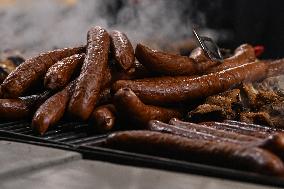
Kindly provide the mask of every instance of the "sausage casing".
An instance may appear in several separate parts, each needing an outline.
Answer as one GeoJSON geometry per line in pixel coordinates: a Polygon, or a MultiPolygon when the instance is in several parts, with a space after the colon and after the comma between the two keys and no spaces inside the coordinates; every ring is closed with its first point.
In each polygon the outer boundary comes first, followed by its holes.
{"type": "Polygon", "coordinates": [[[217,142],[210,141],[191,139],[174,135],[150,131],[122,131],[109,135],[105,142],[105,145],[114,148],[137,151],[144,153],[153,153],[157,155],[165,154],[170,155],[178,154],[178,157],[188,160],[195,160],[204,163],[204,162],[224,165],[241,169],[257,171],[267,174],[282,175],[284,169],[283,162],[274,154],[262,149],[254,147],[246,147],[239,145],[215,141],[217,142]]]}
{"type": "Polygon", "coordinates": [[[155,51],[141,44],[138,44],[135,51],[135,55],[139,62],[145,66],[148,70],[158,73],[166,75],[195,75],[203,72],[212,66],[216,65],[217,63],[218,62],[213,62],[199,63],[195,62],[192,58],[185,56],[178,55],[155,51]]]}
{"type": "Polygon", "coordinates": [[[110,40],[108,33],[101,27],[97,26],[92,28],[88,31],[87,40],[87,50],[86,57],[83,64],[79,78],[69,104],[68,111],[74,116],[79,118],[83,120],[87,120],[92,112],[98,100],[99,95],[104,77],[108,64],[108,55],[110,40]]]}
{"type": "Polygon", "coordinates": [[[129,88],[122,88],[115,93],[114,98],[114,102],[117,109],[119,113],[121,113],[124,118],[128,119],[132,119],[134,122],[142,124],[144,126],[151,120],[158,120],[166,122],[170,120],[170,119],[174,117],[178,117],[181,118],[182,116],[182,112],[178,110],[156,106],[148,105],[144,104],[129,88]]]}
{"type": "Polygon", "coordinates": [[[69,48],[59,49],[40,54],[40,55],[26,60],[26,61],[18,66],[15,70],[10,73],[1,85],[2,93],[5,98],[13,98],[18,97],[22,95],[32,86],[43,78],[48,68],[63,58],[76,54],[81,53],[85,51],[85,47],[77,47],[73,48],[69,48]]]}
{"type": "Polygon", "coordinates": [[[113,88],[115,90],[126,87],[131,89],[144,103],[153,104],[176,103],[205,97],[225,91],[238,85],[243,82],[250,81],[257,81],[265,78],[267,71],[268,66],[263,62],[253,62],[229,69],[222,71],[198,77],[183,76],[173,77],[168,77],[152,78],[133,80],[120,80],[114,83],[113,88]]]}
{"type": "Polygon", "coordinates": [[[81,54],[76,54],[69,57],[67,57],[56,63],[49,68],[45,76],[44,80],[44,84],[45,88],[53,90],[57,90],[62,88],[66,86],[70,80],[74,72],[80,70],[81,67],[84,59],[85,58],[85,54],[83,53],[81,54]]]}
{"type": "Polygon", "coordinates": [[[131,43],[125,34],[119,31],[115,30],[111,32],[110,31],[111,45],[111,50],[114,55],[114,58],[119,65],[125,70],[129,70],[130,68],[134,66],[135,57],[134,56],[134,51],[131,43]]]}
{"type": "Polygon", "coordinates": [[[96,108],[95,109],[91,115],[89,121],[89,126],[90,126],[95,130],[101,133],[104,133],[111,130],[114,127],[116,118],[116,112],[115,108],[113,104],[106,104],[108,105],[103,105],[96,108]]]}
{"type": "Polygon", "coordinates": [[[35,129],[42,135],[47,131],[49,127],[54,125],[55,124],[61,119],[65,112],[65,110],[68,104],[69,100],[74,88],[75,82],[76,81],[73,81],[62,90],[58,92],[52,96],[48,99],[39,107],[34,115],[32,122],[32,127],[35,129]]]}

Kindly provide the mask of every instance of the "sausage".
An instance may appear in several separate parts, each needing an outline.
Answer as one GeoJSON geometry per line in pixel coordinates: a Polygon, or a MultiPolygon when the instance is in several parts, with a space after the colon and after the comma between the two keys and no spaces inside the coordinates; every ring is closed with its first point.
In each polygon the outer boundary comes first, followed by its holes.
{"type": "Polygon", "coordinates": [[[73,73],[77,71],[81,68],[85,55],[84,53],[80,54],[76,54],[69,57],[67,57],[56,63],[49,68],[45,76],[44,80],[44,84],[45,88],[53,90],[56,90],[61,89],[67,85],[70,80],[73,73]]]}
{"type": "Polygon", "coordinates": [[[50,67],[58,61],[66,57],[76,54],[81,53],[85,51],[85,47],[81,47],[69,48],[59,49],[42,53],[38,56],[30,58],[23,63],[18,66],[15,70],[10,73],[1,85],[2,91],[5,98],[14,98],[18,97],[22,95],[32,86],[38,81],[43,78],[49,67],[50,67]]]}
{"type": "Polygon", "coordinates": [[[193,78],[189,76],[167,77],[154,78],[140,79],[131,81],[129,80],[120,80],[114,83],[113,89],[116,90],[127,87],[131,89],[144,103],[153,104],[157,104],[174,103],[183,102],[206,97],[225,91],[238,85],[243,82],[256,81],[263,79],[266,75],[267,71],[267,64],[260,62],[253,62],[229,69],[222,71],[198,77],[193,78]],[[157,82],[158,79],[161,82],[157,82]]]}
{"type": "Polygon", "coordinates": [[[129,88],[122,88],[117,91],[114,96],[114,101],[116,109],[117,107],[118,113],[121,113],[124,118],[131,119],[136,123],[140,123],[143,126],[147,124],[150,120],[157,120],[166,122],[168,121],[173,117],[177,117],[181,118],[183,115],[181,111],[179,110],[161,107],[149,105],[144,104],[129,88]]]}
{"type": "Polygon", "coordinates": [[[135,57],[134,56],[134,51],[131,43],[125,34],[119,31],[115,30],[111,32],[110,31],[111,45],[111,50],[117,63],[121,66],[122,69],[126,71],[127,70],[134,66],[135,57]]]}
{"type": "Polygon", "coordinates": [[[224,59],[224,61],[219,65],[212,67],[205,72],[207,73],[211,73],[220,71],[238,66],[251,62],[255,61],[256,59],[254,48],[250,45],[248,44],[244,44],[240,46],[235,50],[234,55],[228,58],[224,59]]]}
{"type": "Polygon", "coordinates": [[[178,55],[165,53],[152,50],[145,46],[139,43],[136,47],[135,51],[135,55],[139,62],[145,66],[148,70],[161,74],[174,76],[175,75],[194,75],[202,73],[209,68],[219,63],[215,62],[202,62],[198,63],[193,60],[192,58],[185,56],[178,55]]]}
{"type": "Polygon", "coordinates": [[[75,82],[76,81],[74,81],[69,84],[62,90],[58,92],[45,101],[37,110],[32,120],[32,126],[36,131],[42,135],[52,126],[56,124],[63,116],[65,112],[65,110],[68,104],[69,100],[74,88],[75,82]]]}
{"type": "Polygon", "coordinates": [[[284,152],[283,154],[284,148],[284,134],[280,132],[269,133],[267,132],[263,132],[248,128],[244,127],[240,127],[237,125],[232,125],[227,123],[209,122],[204,122],[206,123],[201,123],[214,128],[217,129],[225,130],[250,136],[252,136],[265,139],[262,143],[258,144],[258,146],[271,151],[278,155],[282,158],[284,159],[284,152]]]}
{"type": "Polygon", "coordinates": [[[115,108],[113,104],[106,104],[108,105],[103,105],[96,108],[91,115],[89,121],[89,126],[95,130],[101,133],[105,133],[113,129],[115,123],[116,117],[116,112],[115,108]]]}
{"type": "Polygon", "coordinates": [[[68,110],[70,114],[83,120],[87,120],[92,112],[98,100],[99,94],[102,87],[102,83],[104,79],[104,77],[108,64],[108,55],[110,40],[108,33],[102,28],[98,26],[92,28],[88,31],[87,40],[87,50],[86,57],[83,64],[80,75],[73,94],[69,103],[68,110]]]}
{"type": "Polygon", "coordinates": [[[239,125],[234,125],[226,123],[214,122],[203,122],[199,124],[205,125],[212,128],[226,131],[233,132],[241,134],[255,137],[260,138],[265,138],[270,136],[272,134],[270,133],[258,131],[252,129],[241,127],[237,126],[239,125]]]}
{"type": "Polygon", "coordinates": [[[245,141],[260,141],[260,139],[252,136],[242,135],[244,134],[239,134],[232,132],[221,130],[216,129],[209,127],[205,125],[202,125],[189,122],[184,122],[174,118],[175,119],[171,119],[169,123],[170,124],[183,128],[194,131],[204,132],[212,135],[224,138],[229,138],[234,140],[245,141]]]}
{"type": "Polygon", "coordinates": [[[17,120],[29,118],[34,112],[35,109],[49,97],[50,93],[48,92],[44,92],[44,93],[37,95],[35,95],[13,99],[0,99],[0,119],[11,120],[17,120]]]}
{"type": "Polygon", "coordinates": [[[282,130],[277,128],[269,127],[262,125],[253,124],[242,122],[231,120],[224,120],[225,123],[229,123],[231,125],[236,125],[241,128],[246,128],[254,130],[252,131],[257,131],[271,133],[276,133],[274,132],[278,131],[280,132],[284,130],[282,130]]]}
{"type": "Polygon", "coordinates": [[[174,125],[167,124],[156,120],[153,120],[149,122],[148,127],[149,130],[154,131],[163,132],[181,136],[186,137],[192,139],[196,139],[214,141],[221,141],[239,144],[245,144],[247,145],[251,142],[245,141],[239,141],[239,140],[222,137],[217,136],[213,134],[200,131],[198,131],[191,129],[186,129],[186,128],[174,125]]]}
{"type": "Polygon", "coordinates": [[[144,153],[152,153],[156,155],[164,155],[171,156],[178,153],[178,158],[182,158],[188,160],[198,161],[204,163],[210,163],[219,164],[231,167],[264,173],[266,174],[281,175],[283,174],[283,163],[277,156],[270,152],[256,147],[247,147],[239,145],[216,141],[210,141],[191,139],[170,134],[148,131],[124,131],[110,134],[105,141],[104,146],[125,150],[138,151],[144,153]]]}

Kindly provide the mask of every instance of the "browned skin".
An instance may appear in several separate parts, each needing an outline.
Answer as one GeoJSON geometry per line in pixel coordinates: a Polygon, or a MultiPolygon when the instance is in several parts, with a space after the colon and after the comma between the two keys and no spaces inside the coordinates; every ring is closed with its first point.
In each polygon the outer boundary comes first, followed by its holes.
{"type": "Polygon", "coordinates": [[[101,133],[105,133],[113,129],[115,122],[116,118],[115,114],[117,113],[113,104],[106,104],[108,105],[103,105],[96,108],[91,115],[89,121],[89,126],[93,128],[97,131],[101,133]]]}
{"type": "Polygon", "coordinates": [[[234,55],[228,58],[224,59],[224,60],[220,65],[213,67],[212,67],[205,72],[207,73],[211,73],[221,71],[230,68],[242,65],[247,63],[252,62],[256,60],[254,49],[251,45],[245,44],[243,44],[236,49],[234,55]]]}
{"type": "Polygon", "coordinates": [[[87,40],[87,52],[75,90],[72,96],[69,104],[68,111],[74,116],[79,118],[83,120],[87,120],[91,114],[98,100],[105,74],[108,64],[108,56],[110,41],[109,34],[102,28],[98,26],[92,28],[88,31],[87,40]]]}
{"type": "Polygon", "coordinates": [[[85,51],[85,47],[77,47],[73,48],[69,48],[59,49],[40,54],[39,56],[33,57],[27,60],[23,63],[18,66],[13,72],[11,72],[1,85],[2,91],[5,98],[14,98],[23,95],[25,91],[29,90],[34,84],[42,79],[47,71],[49,67],[50,67],[58,61],[64,58],[71,56],[71,55],[81,53],[85,51]]]}
{"type": "Polygon", "coordinates": [[[157,73],[174,76],[175,75],[194,75],[202,73],[210,67],[219,64],[216,62],[202,62],[198,63],[193,60],[192,58],[185,56],[178,55],[165,53],[164,52],[160,52],[150,49],[142,44],[138,44],[135,51],[135,55],[138,60],[142,64],[149,70],[157,73]]]}
{"type": "Polygon", "coordinates": [[[49,94],[48,92],[44,92],[44,93],[37,95],[35,95],[24,97],[13,99],[0,99],[0,119],[13,120],[17,120],[29,118],[34,112],[35,109],[48,98],[49,94]]]}
{"type": "Polygon", "coordinates": [[[144,102],[150,104],[156,104],[175,103],[179,102],[188,101],[195,99],[206,97],[212,95],[225,91],[238,85],[243,82],[256,81],[263,79],[266,75],[268,67],[266,63],[260,62],[253,62],[236,67],[232,68],[222,71],[198,77],[193,78],[189,76],[168,77],[152,78],[133,80],[120,80],[114,83],[113,88],[115,91],[121,88],[129,88],[144,102]]]}
{"type": "Polygon", "coordinates": [[[105,142],[105,145],[114,148],[125,150],[143,150],[144,153],[150,151],[158,153],[163,152],[167,154],[177,154],[184,159],[192,161],[193,157],[195,161],[211,163],[215,163],[232,167],[274,175],[282,175],[284,168],[282,161],[275,155],[265,150],[259,148],[253,147],[250,148],[239,145],[216,141],[215,142],[211,141],[191,139],[174,135],[150,131],[122,131],[124,132],[119,132],[109,135],[105,142]]]}
{"type": "Polygon", "coordinates": [[[61,89],[67,85],[71,78],[74,72],[80,70],[81,67],[85,57],[84,53],[80,54],[76,54],[69,57],[65,58],[60,61],[59,61],[50,67],[47,72],[44,79],[44,84],[45,88],[53,90],[56,90],[61,89]]]}
{"type": "Polygon", "coordinates": [[[134,122],[139,123],[143,125],[146,125],[149,121],[154,119],[166,122],[170,120],[173,117],[177,117],[181,118],[182,117],[182,113],[178,110],[161,107],[149,105],[144,104],[129,88],[122,88],[115,93],[114,98],[114,102],[116,107],[118,111],[118,113],[123,114],[124,118],[133,120],[134,122]]]}
{"type": "Polygon", "coordinates": [[[135,57],[134,56],[134,51],[131,43],[125,34],[119,31],[115,30],[111,32],[110,31],[111,45],[111,50],[114,55],[114,58],[117,62],[125,71],[130,69],[130,68],[134,66],[135,57]]]}
{"type": "Polygon", "coordinates": [[[193,59],[198,63],[203,62],[211,61],[210,63],[210,65],[212,61],[208,58],[204,52],[201,47],[198,47],[194,49],[191,53],[189,57],[193,59]]]}
{"type": "Polygon", "coordinates": [[[71,95],[73,91],[75,83],[75,81],[73,81],[62,90],[58,92],[52,96],[41,105],[37,110],[32,120],[32,126],[36,131],[42,135],[47,131],[49,127],[53,126],[55,124],[61,119],[64,114],[71,95]]]}

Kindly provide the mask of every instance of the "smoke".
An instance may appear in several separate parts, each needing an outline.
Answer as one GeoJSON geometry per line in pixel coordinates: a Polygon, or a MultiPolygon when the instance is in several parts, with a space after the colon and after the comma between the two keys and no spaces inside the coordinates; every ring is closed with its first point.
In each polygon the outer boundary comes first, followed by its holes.
{"type": "Polygon", "coordinates": [[[125,32],[134,45],[139,42],[150,44],[154,47],[159,47],[177,40],[180,40],[191,36],[191,23],[187,15],[191,10],[191,1],[151,0],[82,0],[78,1],[56,0],[17,0],[14,4],[10,5],[0,6],[0,50],[11,49],[18,49],[23,51],[28,56],[57,47],[62,47],[73,46],[79,44],[84,44],[86,40],[86,33],[91,26],[98,25],[104,27],[108,30],[117,29],[125,32]]]}

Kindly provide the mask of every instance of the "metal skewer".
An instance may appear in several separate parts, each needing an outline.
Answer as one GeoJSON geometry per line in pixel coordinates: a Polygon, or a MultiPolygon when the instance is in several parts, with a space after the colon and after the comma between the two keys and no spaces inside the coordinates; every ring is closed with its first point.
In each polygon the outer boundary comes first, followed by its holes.
{"type": "Polygon", "coordinates": [[[193,33],[200,45],[200,46],[208,57],[213,61],[223,62],[223,57],[220,49],[216,43],[210,38],[205,36],[201,36],[194,30],[196,29],[192,29],[193,33]],[[211,46],[209,46],[205,43],[207,42],[210,42],[211,44],[211,46]]]}

